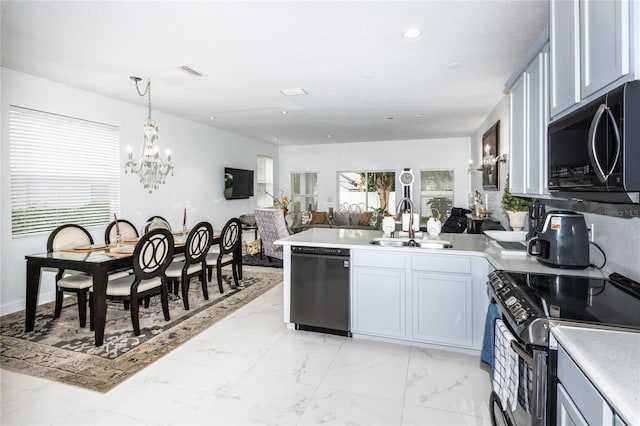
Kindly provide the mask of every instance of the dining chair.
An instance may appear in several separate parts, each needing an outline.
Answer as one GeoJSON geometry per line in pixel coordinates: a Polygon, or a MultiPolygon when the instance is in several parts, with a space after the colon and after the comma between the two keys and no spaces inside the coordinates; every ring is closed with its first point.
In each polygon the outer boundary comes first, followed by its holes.
{"type": "Polygon", "coordinates": [[[160,228],[165,229],[172,231],[171,227],[169,223],[166,219],[161,216],[153,216],[148,219],[143,228],[143,233],[147,233],[148,231],[160,228]]]}
{"type": "MultiPolygon", "coordinates": [[[[86,324],[86,317],[87,295],[93,283],[92,276],[80,271],[67,270],[60,268],[56,275],[56,295],[54,313],[54,318],[60,317],[64,295],[64,293],[76,293],[79,313],[79,323],[81,328],[84,328],[86,324]]],[[[47,243],[47,252],[49,253],[93,244],[93,239],[91,235],[84,227],[74,224],[66,224],[58,227],[49,235],[47,243]]]]}
{"type": "Polygon", "coordinates": [[[232,265],[232,271],[235,287],[239,286],[239,281],[240,269],[242,266],[242,255],[239,249],[242,239],[242,222],[237,218],[231,218],[224,226],[219,239],[219,243],[217,247],[212,249],[206,256],[206,264],[208,272],[208,281],[210,282],[212,278],[213,268],[216,267],[217,275],[217,280],[220,293],[223,293],[222,274],[222,267],[232,265]]]}
{"type": "MultiPolygon", "coordinates": [[[[172,233],[165,229],[154,229],[143,235],[136,245],[133,252],[133,276],[122,277],[114,280],[110,280],[106,289],[106,299],[126,301],[130,303],[130,314],[135,336],[140,335],[139,314],[140,301],[160,293],[163,313],[166,321],[170,320],[168,301],[168,287],[165,272],[172,259],[174,248],[174,241],[172,233]]],[[[93,288],[90,292],[90,326],[92,331],[94,324],[93,301],[93,288]]]]}
{"type": "MultiPolygon", "coordinates": [[[[139,234],[136,228],[130,221],[122,219],[118,219],[118,226],[120,230],[121,241],[128,241],[137,240],[139,234]]],[[[105,233],[105,243],[109,244],[116,241],[117,235],[117,229],[115,225],[115,220],[106,226],[105,233]]]]}
{"type": "Polygon", "coordinates": [[[283,259],[283,247],[272,244],[277,240],[291,235],[286,224],[282,210],[275,208],[259,208],[255,210],[255,216],[258,229],[262,243],[264,254],[274,258],[283,259]]]}
{"type": "Polygon", "coordinates": [[[208,293],[206,275],[206,268],[205,259],[210,248],[213,235],[212,225],[207,222],[200,222],[194,226],[188,234],[185,246],[184,261],[178,261],[174,260],[167,269],[166,273],[168,280],[173,286],[174,294],[178,294],[178,288],[182,283],[182,297],[185,310],[189,310],[189,304],[188,295],[190,280],[195,277],[199,277],[201,284],[203,294],[205,301],[209,298],[208,293]]]}

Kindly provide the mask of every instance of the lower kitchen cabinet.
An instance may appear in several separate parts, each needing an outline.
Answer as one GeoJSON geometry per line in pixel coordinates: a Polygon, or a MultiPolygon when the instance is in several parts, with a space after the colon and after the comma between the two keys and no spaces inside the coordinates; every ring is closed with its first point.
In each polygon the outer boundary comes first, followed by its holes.
{"type": "Polygon", "coordinates": [[[419,253],[392,249],[385,251],[363,251],[351,249],[351,330],[354,335],[363,335],[479,351],[481,349],[486,312],[489,302],[485,286],[490,265],[485,258],[460,254],[419,253]]]}
{"type": "Polygon", "coordinates": [[[473,282],[470,275],[447,273],[412,272],[413,320],[413,339],[420,342],[437,343],[462,347],[471,347],[473,342],[472,335],[472,288],[473,282]]]}
{"type": "Polygon", "coordinates": [[[351,329],[352,333],[360,333],[393,338],[406,338],[406,293],[405,270],[363,267],[354,266],[352,272],[352,301],[351,305],[352,311],[352,320],[351,329]]]}
{"type": "Polygon", "coordinates": [[[623,421],[617,417],[607,402],[562,347],[558,346],[558,361],[557,372],[559,383],[557,387],[557,413],[556,420],[558,426],[581,425],[610,425],[619,424],[623,421]]]}

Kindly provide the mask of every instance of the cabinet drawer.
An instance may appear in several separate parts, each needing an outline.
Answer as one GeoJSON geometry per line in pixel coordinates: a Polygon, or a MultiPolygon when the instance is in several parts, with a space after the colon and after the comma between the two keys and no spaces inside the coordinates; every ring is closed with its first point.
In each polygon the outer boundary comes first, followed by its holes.
{"type": "Polygon", "coordinates": [[[411,268],[415,271],[426,271],[451,272],[465,274],[471,273],[471,261],[468,257],[460,256],[444,255],[431,254],[427,255],[411,255],[411,268]]]}
{"type": "Polygon", "coordinates": [[[353,266],[364,266],[386,268],[392,268],[405,269],[405,253],[400,253],[388,251],[366,250],[361,251],[351,250],[351,262],[353,266]]]}
{"type": "Polygon", "coordinates": [[[558,346],[558,378],[588,424],[593,425],[613,425],[613,411],[598,391],[561,346],[558,346]]]}

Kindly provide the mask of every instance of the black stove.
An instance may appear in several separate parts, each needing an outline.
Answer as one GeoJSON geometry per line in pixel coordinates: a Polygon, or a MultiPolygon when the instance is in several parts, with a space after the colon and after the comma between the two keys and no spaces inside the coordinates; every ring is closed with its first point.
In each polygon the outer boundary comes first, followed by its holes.
{"type": "Polygon", "coordinates": [[[640,330],[640,284],[619,274],[612,274],[607,278],[597,278],[581,276],[525,273],[499,270],[489,273],[490,291],[500,310],[504,320],[508,322],[510,327],[525,343],[540,346],[548,346],[549,320],[555,320],[589,324],[600,326],[629,328],[640,330]]]}

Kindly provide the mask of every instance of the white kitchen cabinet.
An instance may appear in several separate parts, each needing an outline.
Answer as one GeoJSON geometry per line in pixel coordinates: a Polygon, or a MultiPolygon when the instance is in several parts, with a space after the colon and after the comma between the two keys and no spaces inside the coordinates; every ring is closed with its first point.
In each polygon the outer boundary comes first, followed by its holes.
{"type": "Polygon", "coordinates": [[[580,52],[579,33],[580,29],[579,18],[579,0],[551,0],[550,5],[550,93],[549,97],[550,115],[554,117],[580,101],[579,64],[580,52]]]}
{"type": "Polygon", "coordinates": [[[629,73],[630,51],[629,27],[630,23],[629,0],[604,1],[594,0],[582,0],[580,4],[580,57],[581,97],[584,99],[629,73]]]}
{"type": "Polygon", "coordinates": [[[589,102],[603,90],[633,79],[633,63],[639,59],[634,57],[634,52],[633,34],[638,33],[636,13],[631,7],[629,0],[604,1],[598,0],[551,0],[550,5],[550,114],[553,119],[558,118],[576,104],[589,102]]]}
{"type": "Polygon", "coordinates": [[[472,283],[471,274],[439,273],[415,271],[412,274],[413,318],[413,339],[417,341],[450,345],[458,347],[471,347],[473,343],[472,332],[472,283]]]}
{"type": "Polygon", "coordinates": [[[548,114],[548,59],[549,47],[546,43],[541,49],[531,60],[521,75],[510,89],[510,152],[509,159],[510,193],[520,195],[538,198],[548,198],[550,195],[547,188],[547,136],[548,114]]]}
{"type": "Polygon", "coordinates": [[[389,252],[385,251],[377,252],[352,250],[351,257],[352,270],[351,275],[351,330],[353,334],[364,334],[392,338],[407,338],[406,308],[406,283],[405,254],[400,252],[389,252]]]}
{"type": "Polygon", "coordinates": [[[610,426],[614,425],[614,412],[603,397],[566,352],[563,347],[558,346],[558,357],[557,374],[559,382],[557,389],[557,413],[556,418],[558,426],[575,425],[595,425],[610,426]]]}

